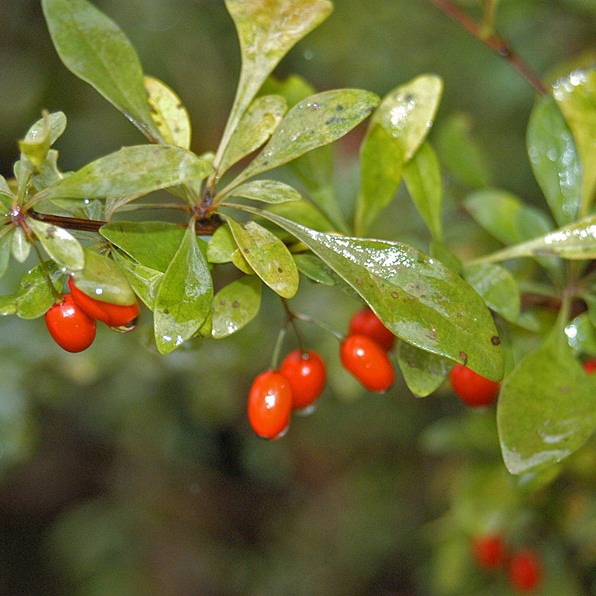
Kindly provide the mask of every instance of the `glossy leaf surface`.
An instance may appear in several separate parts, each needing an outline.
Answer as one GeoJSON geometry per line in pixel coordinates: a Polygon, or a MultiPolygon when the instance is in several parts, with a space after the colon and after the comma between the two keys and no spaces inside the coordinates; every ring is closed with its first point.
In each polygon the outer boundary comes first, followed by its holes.
{"type": "MultiPolygon", "coordinates": [[[[21,318],[26,319],[34,319],[43,316],[51,307],[54,303],[55,297],[50,288],[42,266],[38,265],[32,269],[22,278],[19,290],[12,298],[12,303],[15,308],[14,312],[21,318]]],[[[61,278],[61,273],[52,261],[46,261],[45,265],[54,284],[61,278]]]]}
{"type": "Polygon", "coordinates": [[[38,239],[46,252],[56,263],[60,267],[69,272],[74,272],[82,270],[85,265],[85,257],[83,249],[81,245],[77,239],[64,229],[48,223],[36,220],[32,218],[28,218],[27,223],[38,239]]]}
{"type": "Polygon", "coordinates": [[[385,96],[372,117],[366,137],[361,148],[361,184],[357,200],[355,225],[358,236],[365,235],[369,227],[391,200],[401,180],[402,168],[418,149],[425,139],[434,119],[442,93],[442,80],[434,75],[421,75],[408,83],[395,89],[385,96]],[[375,158],[383,164],[376,164],[375,158]]]}
{"type": "Polygon", "coordinates": [[[212,337],[217,338],[224,338],[234,333],[246,325],[258,314],[260,307],[262,282],[257,276],[247,276],[234,281],[223,288],[214,296],[212,310],[212,337]]]}
{"type": "Polygon", "coordinates": [[[6,273],[10,261],[12,238],[12,233],[10,232],[0,235],[0,278],[6,273]]]}
{"type": "Polygon", "coordinates": [[[144,83],[148,101],[153,119],[165,143],[186,149],[190,149],[191,137],[191,126],[189,114],[176,93],[161,81],[153,77],[145,76],[144,83]]]}
{"type": "Polygon", "coordinates": [[[255,222],[249,222],[242,225],[227,217],[228,223],[242,255],[260,278],[279,295],[285,298],[292,298],[298,289],[299,277],[295,262],[287,248],[276,236],[255,222]]]}
{"type": "Polygon", "coordinates": [[[286,53],[301,39],[321,23],[332,11],[332,3],[326,0],[226,0],[226,6],[235,24],[240,42],[242,65],[236,97],[223,136],[220,150],[225,149],[239,121],[266,79],[286,53]]]}
{"type": "Polygon", "coordinates": [[[503,372],[502,349],[496,340],[497,334],[492,318],[483,301],[471,287],[439,261],[430,258],[413,247],[394,242],[341,237],[317,232],[270,213],[262,211],[261,215],[273,221],[297,237],[353,288],[369,305],[388,329],[398,337],[422,349],[466,364],[480,374],[493,380],[500,380],[503,372]]]}
{"type": "Polygon", "coordinates": [[[18,262],[23,263],[25,262],[29,255],[31,250],[31,245],[27,238],[21,226],[17,226],[12,234],[11,247],[12,255],[18,262]]]}
{"type": "Polygon", "coordinates": [[[596,137],[596,70],[593,66],[578,69],[560,78],[552,84],[553,95],[572,132],[582,166],[581,198],[582,204],[580,212],[583,215],[587,214],[593,202],[596,183],[596,147],[593,142],[596,137]]]}
{"type": "Polygon", "coordinates": [[[94,161],[37,195],[36,201],[60,197],[88,199],[132,195],[140,196],[153,191],[181,184],[197,184],[211,173],[212,167],[209,163],[190,152],[178,147],[167,146],[141,145],[128,147],[94,161]]]}
{"type": "Polygon", "coordinates": [[[181,244],[166,271],[158,290],[154,305],[154,329],[156,344],[160,353],[165,354],[170,353],[197,332],[210,314],[213,295],[213,283],[204,257],[199,247],[194,229],[190,227],[186,230],[181,244]]]}
{"type": "Polygon", "coordinates": [[[413,394],[419,397],[424,397],[430,394],[440,387],[447,377],[454,363],[453,360],[448,359],[416,347],[404,341],[399,341],[397,356],[397,360],[404,379],[408,387],[413,394]]]}
{"type": "Polygon", "coordinates": [[[122,254],[117,251],[113,251],[112,255],[115,262],[118,263],[135,293],[152,312],[159,287],[163,278],[164,273],[142,265],[126,255],[122,254]]]}
{"type": "Polygon", "coordinates": [[[40,168],[47,155],[52,144],[59,138],[66,128],[66,116],[61,112],[56,112],[45,116],[31,127],[23,140],[19,141],[19,148],[22,154],[38,168],[40,168]]]}
{"type": "Polygon", "coordinates": [[[42,6],[53,43],[61,59],[68,69],[81,79],[89,83],[109,101],[119,109],[145,134],[152,139],[159,139],[159,132],[151,117],[144,86],[142,67],[136,51],[126,36],[114,22],[94,6],[85,0],[42,0],[42,6]]]}
{"type": "Polygon", "coordinates": [[[578,215],[581,201],[581,190],[582,170],[573,136],[555,101],[549,97],[542,97],[533,108],[528,127],[527,138],[528,152],[535,177],[540,185],[556,222],[561,226],[575,221],[578,215]]]}
{"type": "Polygon", "coordinates": [[[568,456],[584,444],[596,427],[596,408],[594,404],[594,381],[585,372],[569,346],[555,330],[540,348],[527,354],[506,378],[502,385],[497,408],[497,418],[504,461],[510,472],[514,474],[537,470],[555,463],[568,456]]]}
{"type": "Polygon", "coordinates": [[[233,165],[263,145],[269,138],[282,120],[288,108],[286,101],[283,97],[276,95],[267,95],[256,98],[244,114],[233,134],[223,156],[218,172],[219,177],[233,165]]]}
{"type": "Polygon", "coordinates": [[[425,141],[404,168],[404,180],[409,193],[418,211],[425,222],[434,240],[438,242],[442,241],[442,232],[441,211],[443,194],[442,189],[442,175],[439,163],[434,151],[429,143],[425,141]]]}
{"type": "Polygon", "coordinates": [[[242,197],[268,203],[281,203],[291,201],[297,201],[301,199],[300,193],[293,187],[285,183],[273,180],[255,180],[240,185],[232,190],[228,196],[242,197]]]}
{"type": "Polygon", "coordinates": [[[290,109],[262,151],[238,177],[235,183],[288,162],[313,149],[332,142],[342,137],[370,114],[380,99],[372,92],[355,89],[342,89],[329,91],[313,95],[303,100],[290,109]]]}

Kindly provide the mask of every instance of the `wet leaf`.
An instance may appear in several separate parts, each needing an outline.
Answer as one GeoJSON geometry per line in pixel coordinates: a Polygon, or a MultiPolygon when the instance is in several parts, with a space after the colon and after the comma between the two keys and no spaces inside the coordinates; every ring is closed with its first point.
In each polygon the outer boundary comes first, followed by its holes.
{"type": "Polygon", "coordinates": [[[74,272],[81,271],[85,265],[85,257],[83,249],[79,241],[66,230],[57,226],[44,222],[39,221],[33,218],[28,218],[27,223],[36,236],[49,256],[54,260],[59,267],[68,272],[74,272]]]}
{"type": "Polygon", "coordinates": [[[572,320],[565,328],[565,332],[569,346],[579,352],[591,355],[596,357],[596,330],[592,324],[588,313],[583,313],[572,320]]]}
{"type": "Polygon", "coordinates": [[[288,108],[287,104],[284,98],[277,95],[266,95],[255,99],[243,116],[234,132],[224,153],[218,171],[219,177],[233,165],[259,148],[268,140],[283,118],[288,108]]]}
{"type": "Polygon", "coordinates": [[[11,249],[13,257],[20,263],[24,263],[30,254],[31,249],[31,245],[27,239],[23,229],[19,226],[17,226],[12,234],[11,249]]]}
{"type": "Polygon", "coordinates": [[[241,271],[247,275],[256,275],[255,271],[248,262],[241,252],[238,247],[231,255],[231,262],[241,271]]]}
{"type": "Polygon", "coordinates": [[[40,192],[33,200],[38,201],[60,197],[85,199],[132,195],[140,196],[153,191],[182,184],[196,185],[211,173],[212,169],[211,165],[194,154],[182,148],[171,146],[142,145],[127,147],[94,161],[62,180],[57,184],[40,192]]]}
{"type": "Polygon", "coordinates": [[[577,219],[581,200],[581,190],[582,170],[573,136],[555,101],[549,97],[542,97],[533,108],[530,118],[527,135],[528,154],[536,178],[543,192],[555,219],[560,226],[571,223],[577,219]]]}
{"type": "Polygon", "coordinates": [[[434,240],[438,242],[442,242],[443,231],[441,218],[442,196],[442,176],[440,166],[434,151],[428,142],[424,142],[404,168],[404,181],[411,197],[418,211],[425,222],[434,240]]]}
{"type": "Polygon", "coordinates": [[[199,247],[194,229],[190,226],[186,231],[182,241],[161,282],[154,304],[154,329],[156,344],[160,353],[165,354],[170,353],[194,335],[200,328],[210,314],[213,291],[212,279],[202,252],[199,247]]]}
{"type": "Polygon", "coordinates": [[[191,141],[191,126],[189,114],[176,93],[161,81],[153,77],[144,76],[144,84],[152,117],[165,143],[189,150],[191,141]]]}
{"type": "Polygon", "coordinates": [[[506,378],[501,388],[497,411],[499,434],[505,464],[511,473],[518,474],[530,471],[537,471],[564,459],[584,444],[596,427],[596,407],[594,401],[594,382],[585,372],[569,346],[555,329],[540,348],[527,354],[506,378]]]}
{"type": "Polygon", "coordinates": [[[441,122],[434,138],[441,162],[455,181],[461,185],[473,188],[489,186],[491,177],[486,155],[473,135],[473,124],[471,116],[465,113],[454,113],[441,122]]]}
{"type": "Polygon", "coordinates": [[[214,233],[208,244],[207,251],[207,260],[211,263],[227,263],[232,261],[232,254],[239,248],[230,229],[229,225],[221,225],[214,233]]]}
{"type": "Polygon", "coordinates": [[[380,100],[374,93],[356,89],[344,89],[324,92],[306,98],[291,108],[261,152],[236,179],[233,184],[238,184],[248,178],[286,163],[311,150],[339,139],[367,117],[380,100]]]}
{"type": "Polygon", "coordinates": [[[397,359],[404,379],[408,387],[413,394],[419,397],[424,397],[430,394],[440,387],[447,377],[454,364],[453,360],[448,359],[418,348],[406,342],[400,340],[398,346],[397,359]]]}
{"type": "Polygon", "coordinates": [[[62,112],[58,112],[50,114],[46,112],[43,118],[34,124],[29,130],[24,139],[19,141],[19,148],[21,152],[36,168],[40,168],[48,153],[51,146],[59,137],[64,131],[66,127],[66,117],[62,112]]]}
{"type": "MultiPolygon", "coordinates": [[[[313,205],[310,202],[303,200],[273,205],[267,208],[268,211],[282,216],[295,222],[315,230],[327,232],[331,232],[335,231],[334,225],[313,205]]],[[[281,236],[284,241],[288,240],[290,242],[290,237],[293,241],[293,236],[286,233],[286,236],[281,236]]],[[[276,230],[281,230],[276,225],[276,230]]]]}
{"type": "Polygon", "coordinates": [[[466,364],[480,374],[493,380],[500,380],[503,372],[502,347],[495,341],[497,333],[490,313],[479,295],[464,281],[439,261],[430,258],[411,246],[395,242],[342,237],[321,233],[304,227],[271,213],[243,206],[244,210],[262,215],[293,234],[306,245],[357,292],[395,335],[422,349],[466,364]]]}
{"type": "MultiPolygon", "coordinates": [[[[219,153],[225,149],[241,118],[266,79],[286,53],[301,39],[321,23],[332,11],[332,3],[326,0],[226,0],[226,6],[235,24],[240,42],[242,65],[236,97],[223,135],[219,153]]],[[[216,158],[216,167],[220,164],[216,158]]]]}
{"type": "Polygon", "coordinates": [[[67,68],[77,76],[90,84],[109,101],[120,110],[151,140],[159,139],[159,132],[151,116],[144,87],[142,67],[136,51],[128,39],[115,23],[94,6],[85,0],[42,0],[42,6],[53,43],[61,59],[67,68]]]}
{"type": "Polygon", "coordinates": [[[251,321],[258,314],[260,307],[262,281],[255,276],[248,276],[239,279],[227,285],[214,296],[212,310],[212,337],[217,338],[224,338],[238,331],[251,321]]]}
{"type": "Polygon", "coordinates": [[[10,188],[4,176],[0,176],[0,207],[3,207],[8,210],[11,207],[12,203],[16,197],[10,188]]]}
{"type": "Polygon", "coordinates": [[[488,307],[502,316],[508,321],[515,323],[519,318],[521,306],[520,292],[514,278],[505,267],[494,264],[483,264],[479,265],[465,265],[463,272],[466,280],[478,293],[483,299],[488,307]]]}
{"type": "Polygon", "coordinates": [[[73,277],[74,285],[85,294],[97,300],[114,304],[127,306],[136,303],[136,296],[121,268],[115,261],[99,253],[89,249],[84,249],[85,259],[84,269],[75,273],[73,277]]]}
{"type": "Polygon", "coordinates": [[[310,279],[315,282],[330,286],[335,285],[335,279],[329,272],[328,268],[323,261],[314,255],[310,254],[296,254],[294,257],[298,270],[310,279]]]}
{"type": "Polygon", "coordinates": [[[299,276],[294,260],[287,248],[276,236],[258,224],[252,221],[242,225],[227,217],[232,233],[242,255],[260,278],[279,295],[285,298],[290,298],[294,296],[298,288],[299,276]]]}
{"type": "Polygon", "coordinates": [[[0,236],[0,278],[3,277],[7,270],[10,261],[12,241],[13,232],[9,231],[0,236]]]}
{"type": "Polygon", "coordinates": [[[301,199],[300,193],[292,187],[282,182],[271,180],[257,180],[242,184],[231,191],[228,196],[242,197],[268,203],[282,203],[290,201],[297,201],[301,199]]]}
{"type": "Polygon", "coordinates": [[[112,254],[114,261],[119,264],[123,272],[135,293],[146,306],[152,311],[154,310],[154,305],[158,290],[164,275],[164,273],[145,266],[138,263],[124,254],[122,254],[117,251],[113,251],[112,254]]]}
{"type": "Polygon", "coordinates": [[[441,79],[435,75],[421,75],[408,83],[395,89],[385,96],[371,119],[368,130],[361,149],[361,183],[356,205],[355,228],[358,236],[364,236],[372,223],[390,202],[400,184],[403,165],[411,159],[425,139],[432,125],[441,97],[443,84],[441,79]],[[383,164],[375,163],[375,159],[383,164]]]}
{"type": "MultiPolygon", "coordinates": [[[[23,278],[21,282],[20,289],[14,297],[14,302],[17,316],[24,319],[34,319],[42,316],[52,307],[55,301],[55,297],[50,288],[49,282],[44,273],[42,266],[38,265],[27,273],[23,278]]],[[[62,282],[58,285],[55,283],[62,278],[62,274],[52,261],[46,261],[45,266],[49,274],[52,281],[57,289],[62,286],[62,282]]]]}
{"type": "Polygon", "coordinates": [[[594,198],[596,183],[596,147],[593,142],[596,137],[596,69],[592,66],[575,70],[567,75],[560,78],[552,84],[553,95],[573,134],[582,167],[581,196],[582,205],[580,210],[580,214],[587,214],[594,198]]]}

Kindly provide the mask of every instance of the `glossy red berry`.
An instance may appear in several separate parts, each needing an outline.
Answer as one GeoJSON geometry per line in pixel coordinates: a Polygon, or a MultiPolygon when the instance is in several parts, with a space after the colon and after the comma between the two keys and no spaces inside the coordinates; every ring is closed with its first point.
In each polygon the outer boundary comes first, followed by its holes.
{"type": "Polygon", "coordinates": [[[596,358],[590,358],[585,361],[584,361],[582,365],[584,369],[587,374],[592,375],[596,370],[596,358]]]}
{"type": "Polygon", "coordinates": [[[535,551],[529,550],[525,550],[517,553],[512,556],[509,562],[508,575],[511,585],[518,591],[524,593],[530,593],[535,591],[538,587],[542,578],[542,566],[539,555],[535,551]]]}
{"type": "Polygon", "coordinates": [[[348,335],[363,335],[372,339],[386,351],[391,350],[395,342],[395,337],[391,331],[387,329],[374,312],[367,307],[356,312],[352,317],[350,321],[348,335]]]}
{"type": "Polygon", "coordinates": [[[74,301],[79,305],[81,309],[91,317],[102,322],[111,327],[116,328],[129,328],[128,330],[134,329],[136,320],[139,314],[140,309],[137,301],[131,305],[119,305],[101,301],[89,296],[76,287],[71,276],[68,282],[74,301]]]}
{"type": "Polygon", "coordinates": [[[507,555],[504,543],[500,535],[489,535],[477,537],[471,541],[472,553],[475,560],[480,567],[489,570],[494,570],[504,565],[506,561],[507,555]]]}
{"type": "Polygon", "coordinates": [[[257,435],[264,438],[274,439],[282,435],[289,425],[292,407],[292,391],[289,381],[279,372],[270,370],[260,374],[254,381],[250,391],[248,403],[248,416],[250,424],[257,435]]]}
{"type": "Polygon", "coordinates": [[[340,345],[340,360],[344,368],[350,372],[365,388],[375,392],[384,392],[394,383],[395,372],[387,354],[380,346],[369,337],[362,335],[350,335],[340,345]]]}
{"type": "Polygon", "coordinates": [[[292,390],[293,400],[293,409],[300,409],[306,408],[314,403],[318,398],[324,389],[326,382],[326,367],[324,362],[317,352],[310,350],[306,352],[297,349],[287,355],[280,366],[279,371],[289,382],[292,390]]]}
{"type": "Polygon", "coordinates": [[[65,350],[72,353],[80,352],[88,348],[93,342],[96,335],[96,321],[90,317],[74,302],[71,294],[65,294],[61,303],[55,304],[46,312],[45,317],[46,324],[50,334],[57,344],[65,350]]]}
{"type": "Polygon", "coordinates": [[[449,378],[453,390],[465,405],[472,407],[483,407],[491,405],[497,398],[500,386],[498,382],[492,381],[480,375],[472,370],[457,362],[450,373],[449,378]]]}

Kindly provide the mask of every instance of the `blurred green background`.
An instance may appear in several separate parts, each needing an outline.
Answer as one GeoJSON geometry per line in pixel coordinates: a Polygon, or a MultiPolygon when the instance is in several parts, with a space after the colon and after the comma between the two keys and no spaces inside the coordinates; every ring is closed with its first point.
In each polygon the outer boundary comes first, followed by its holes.
{"type": "MultiPolygon", "coordinates": [[[[223,341],[206,340],[164,357],[150,348],[150,313],[144,311],[138,331],[123,337],[102,328],[93,347],[77,356],[65,353],[50,341],[43,320],[0,319],[0,595],[166,596],[298,596],[511,594],[505,578],[485,575],[473,567],[466,544],[471,535],[498,528],[514,543],[539,545],[550,570],[541,593],[562,596],[596,593],[596,502],[593,497],[594,445],[587,446],[572,462],[565,480],[537,494],[516,485],[502,467],[492,410],[471,414],[444,388],[425,400],[414,398],[400,379],[385,396],[367,394],[339,365],[336,339],[307,326],[301,327],[308,344],[326,357],[330,383],[312,417],[294,418],[288,435],[275,443],[256,439],[246,420],[246,399],[252,379],[267,366],[284,314],[278,299],[267,293],[259,317],[238,334],[223,341]]],[[[343,87],[367,88],[381,95],[421,73],[438,73],[446,82],[436,130],[458,112],[467,114],[494,183],[538,204],[542,201],[525,153],[525,126],[536,95],[516,72],[425,0],[338,0],[330,18],[291,51],[275,73],[281,78],[297,72],[321,90],[343,87]]],[[[0,4],[0,172],[8,178],[18,154],[16,142],[45,109],[65,111],[69,126],[57,145],[63,170],[75,169],[122,146],[145,140],[110,104],[65,69],[53,50],[37,0],[3,0],[0,4]]],[[[238,42],[223,0],[98,0],[94,2],[121,26],[137,48],[145,70],[174,88],[191,114],[194,151],[214,150],[233,99],[239,66],[238,42]]],[[[540,76],[595,47],[596,4],[591,0],[501,0],[497,29],[540,76]]],[[[334,288],[316,287],[304,279],[293,308],[316,317],[342,331],[359,304],[334,288]]],[[[357,191],[359,128],[339,144],[336,163],[338,189],[347,214],[357,191]]],[[[404,201],[394,203],[375,233],[424,245],[421,221],[404,201]]],[[[453,246],[463,252],[474,233],[454,207],[446,213],[453,246]]],[[[466,0],[461,6],[478,16],[480,1],[466,0]]],[[[2,280],[2,291],[9,291],[19,278],[2,280]]],[[[283,352],[297,347],[290,333],[283,352]]]]}

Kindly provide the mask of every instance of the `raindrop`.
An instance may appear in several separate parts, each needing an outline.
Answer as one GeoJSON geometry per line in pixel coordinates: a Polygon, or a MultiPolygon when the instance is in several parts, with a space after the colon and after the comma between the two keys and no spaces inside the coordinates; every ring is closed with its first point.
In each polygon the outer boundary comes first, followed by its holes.
{"type": "MultiPolygon", "coordinates": [[[[119,333],[127,333],[134,330],[137,326],[138,322],[138,317],[136,317],[124,325],[116,327],[111,327],[111,329],[119,333]]],[[[167,341],[171,341],[171,338],[168,338],[167,341]]],[[[168,336],[163,336],[164,340],[168,336]]]]}

